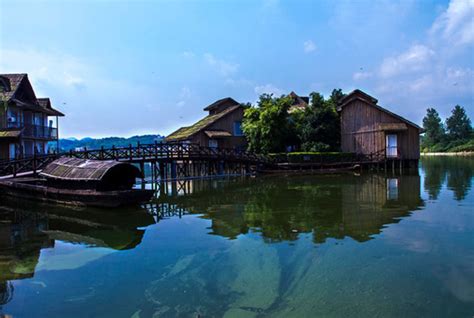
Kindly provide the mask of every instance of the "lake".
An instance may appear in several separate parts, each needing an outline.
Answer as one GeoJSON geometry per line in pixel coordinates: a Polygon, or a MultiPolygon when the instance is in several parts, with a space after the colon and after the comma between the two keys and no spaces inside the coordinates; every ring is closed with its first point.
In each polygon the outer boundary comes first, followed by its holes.
{"type": "Polygon", "coordinates": [[[422,159],[419,171],[399,175],[372,173],[332,175],[280,176],[203,180],[164,184],[153,203],[140,207],[115,210],[84,209],[35,204],[2,199],[0,206],[0,313],[17,317],[293,317],[472,317],[474,313],[474,194],[472,190],[474,171],[474,158],[437,157],[422,159]]]}

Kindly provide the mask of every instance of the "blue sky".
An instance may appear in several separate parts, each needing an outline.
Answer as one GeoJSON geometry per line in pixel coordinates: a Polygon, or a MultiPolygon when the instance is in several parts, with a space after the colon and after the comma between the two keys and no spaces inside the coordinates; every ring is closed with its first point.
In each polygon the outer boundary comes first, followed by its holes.
{"type": "Polygon", "coordinates": [[[28,73],[38,96],[49,96],[55,106],[67,115],[61,122],[62,137],[109,136],[128,136],[147,133],[167,134],[180,126],[190,124],[206,114],[201,109],[219,98],[230,96],[242,102],[254,102],[262,92],[282,94],[293,90],[303,96],[315,90],[326,95],[334,88],[342,88],[346,93],[357,87],[378,98],[380,104],[419,124],[427,107],[434,106],[444,118],[455,104],[462,104],[474,120],[474,0],[428,1],[280,1],[276,0],[204,1],[0,1],[0,73],[19,72],[28,73]]]}

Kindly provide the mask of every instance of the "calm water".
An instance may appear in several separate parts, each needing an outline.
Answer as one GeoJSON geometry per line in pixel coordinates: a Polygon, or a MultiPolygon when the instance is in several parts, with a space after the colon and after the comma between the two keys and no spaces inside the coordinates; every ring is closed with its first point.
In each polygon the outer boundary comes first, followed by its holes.
{"type": "Polygon", "coordinates": [[[376,174],[329,176],[304,176],[202,181],[166,185],[154,203],[145,207],[112,211],[90,209],[84,210],[1,200],[0,213],[0,312],[17,317],[260,317],[472,317],[474,313],[474,195],[473,190],[474,158],[433,158],[422,162],[419,173],[400,176],[376,174]]]}

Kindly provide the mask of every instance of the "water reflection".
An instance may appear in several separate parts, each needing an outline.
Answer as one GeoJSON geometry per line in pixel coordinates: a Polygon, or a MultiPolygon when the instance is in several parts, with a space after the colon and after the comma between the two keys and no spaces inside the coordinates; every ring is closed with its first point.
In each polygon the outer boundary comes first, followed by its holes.
{"type": "Polygon", "coordinates": [[[15,201],[2,202],[0,209],[0,304],[4,304],[10,300],[13,292],[13,287],[8,281],[33,277],[38,263],[41,250],[47,248],[53,248],[56,241],[60,241],[92,247],[103,247],[116,250],[124,250],[133,248],[140,244],[145,230],[140,228],[156,222],[152,216],[143,209],[135,210],[112,211],[93,209],[74,210],[70,208],[41,205],[15,201]]]}
{"type": "Polygon", "coordinates": [[[471,189],[474,172],[474,157],[470,156],[464,157],[435,157],[425,157],[421,162],[421,166],[425,174],[424,183],[424,187],[429,195],[430,199],[436,200],[440,193],[442,186],[446,183],[447,188],[452,191],[455,199],[459,201],[463,200],[471,189]]]}
{"type": "Polygon", "coordinates": [[[312,233],[314,243],[321,243],[330,238],[343,238],[348,236],[360,242],[368,240],[374,235],[379,233],[385,224],[392,223],[418,209],[423,205],[420,195],[420,175],[389,176],[373,174],[359,176],[354,175],[334,176],[303,176],[288,178],[262,178],[231,183],[214,181],[188,181],[188,185],[183,182],[175,188],[181,190],[161,196],[160,200],[163,204],[187,211],[192,214],[202,214],[203,218],[211,220],[211,233],[233,239],[239,235],[259,231],[266,242],[295,241],[301,233],[312,233]]]}

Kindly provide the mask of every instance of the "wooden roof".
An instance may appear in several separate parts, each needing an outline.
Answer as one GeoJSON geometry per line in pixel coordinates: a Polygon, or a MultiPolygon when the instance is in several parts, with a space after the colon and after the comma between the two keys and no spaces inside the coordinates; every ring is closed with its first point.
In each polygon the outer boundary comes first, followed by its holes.
{"type": "Polygon", "coordinates": [[[298,110],[304,110],[307,106],[308,108],[309,98],[310,97],[302,97],[298,95],[293,91],[288,95],[288,96],[292,98],[293,99],[293,103],[290,108],[288,112],[291,113],[298,110]]]}
{"type": "Polygon", "coordinates": [[[7,84],[5,88],[1,90],[0,91],[0,98],[4,101],[8,101],[13,97],[17,90],[21,82],[21,81],[28,75],[23,73],[21,74],[0,74],[1,79],[2,77],[2,82],[3,84],[7,84]]]}
{"type": "Polygon", "coordinates": [[[37,99],[40,106],[48,111],[48,115],[54,116],[58,116],[62,117],[65,116],[64,114],[59,111],[55,109],[51,106],[51,102],[49,98],[39,98],[37,99]]]}
{"type": "Polygon", "coordinates": [[[63,116],[65,115],[52,107],[49,98],[36,98],[34,91],[28,78],[28,75],[24,73],[19,73],[17,74],[0,74],[0,101],[8,102],[13,101],[18,106],[33,111],[45,113],[52,116],[63,116]]]}
{"type": "Polygon", "coordinates": [[[340,111],[348,104],[355,100],[360,100],[371,106],[409,125],[416,128],[422,132],[424,131],[422,127],[406,119],[401,116],[390,111],[378,105],[377,104],[378,100],[377,99],[358,89],[357,89],[342,98],[339,103],[337,110],[340,111]]]}
{"type": "Polygon", "coordinates": [[[231,133],[227,131],[217,130],[207,130],[203,132],[210,138],[218,138],[227,137],[231,137],[232,135],[231,133]]]}
{"type": "Polygon", "coordinates": [[[45,167],[40,174],[41,176],[52,179],[82,181],[100,181],[114,168],[121,166],[128,166],[129,173],[134,173],[135,177],[140,177],[141,174],[138,168],[130,164],[116,161],[108,161],[90,160],[65,157],[61,157],[45,167]]]}
{"type": "Polygon", "coordinates": [[[238,109],[243,106],[239,105],[232,106],[216,114],[207,116],[191,126],[185,127],[180,128],[165,138],[166,141],[177,141],[184,140],[203,130],[220,119],[238,109]]]}
{"type": "Polygon", "coordinates": [[[3,130],[5,131],[0,131],[0,139],[5,138],[18,138],[20,136],[21,132],[21,130],[3,130]]]}
{"type": "Polygon", "coordinates": [[[229,106],[235,106],[240,104],[232,98],[230,97],[226,97],[228,98],[225,98],[218,100],[204,108],[205,111],[208,111],[216,108],[224,104],[229,104],[229,106]]]}

